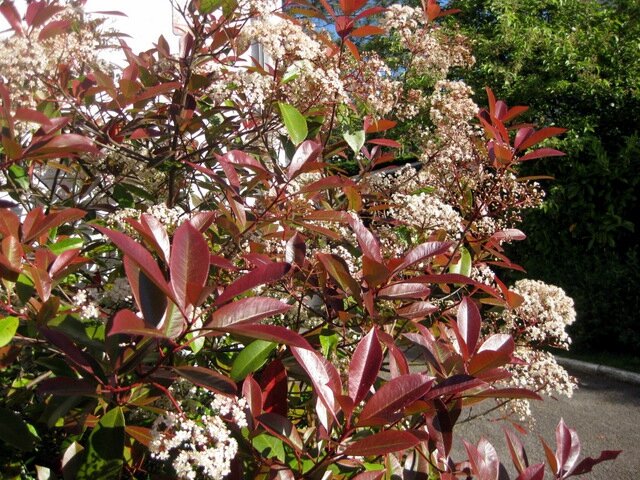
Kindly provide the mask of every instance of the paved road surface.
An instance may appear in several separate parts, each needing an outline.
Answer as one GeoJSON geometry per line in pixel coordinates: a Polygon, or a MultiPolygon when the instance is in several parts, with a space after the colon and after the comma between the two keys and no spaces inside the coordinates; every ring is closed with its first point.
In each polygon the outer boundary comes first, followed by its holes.
{"type": "MultiPolygon", "coordinates": [[[[548,399],[543,402],[532,402],[532,411],[536,419],[536,425],[533,431],[523,439],[531,464],[544,461],[544,454],[536,435],[541,434],[550,446],[555,449],[555,428],[560,417],[564,418],[566,424],[577,431],[582,444],[581,458],[588,456],[597,457],[601,450],[623,450],[617,460],[597,465],[592,472],[575,478],[594,480],[633,480],[640,479],[640,386],[617,381],[604,377],[575,372],[569,369],[570,373],[579,378],[580,387],[574,394],[573,398],[548,399]]],[[[487,422],[482,422],[482,432],[477,424],[461,424],[457,437],[477,442],[483,433],[496,448],[501,459],[507,467],[512,479],[516,477],[505,444],[501,428],[502,422],[487,426],[487,422]]]]}

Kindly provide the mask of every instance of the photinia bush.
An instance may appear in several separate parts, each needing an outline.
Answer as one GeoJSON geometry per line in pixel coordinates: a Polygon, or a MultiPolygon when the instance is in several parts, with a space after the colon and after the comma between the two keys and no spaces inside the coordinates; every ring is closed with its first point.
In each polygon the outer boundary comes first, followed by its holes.
{"type": "MultiPolygon", "coordinates": [[[[526,237],[517,227],[523,209],[539,204],[543,195],[533,178],[517,178],[518,163],[562,153],[539,144],[564,130],[512,123],[526,108],[508,106],[488,92],[488,109],[478,109],[463,81],[446,79],[450,68],[474,61],[462,38],[443,33],[437,19],[449,13],[430,0],[421,8],[372,6],[363,0],[320,4],[194,0],[179,12],[185,33],[175,54],[161,36],[152,49],[137,54],[120,41],[128,63],[122,69],[99,60],[95,49],[102,44],[100,22],[86,17],[79,2],[36,1],[22,14],[7,0],[0,7],[14,34],[2,42],[1,124],[2,202],[0,213],[0,372],[3,382],[0,414],[3,472],[14,478],[379,478],[498,478],[500,462],[490,443],[464,444],[468,458],[453,458],[454,428],[463,410],[485,401],[526,415],[528,402],[544,393],[571,393],[574,382],[541,347],[568,345],[564,327],[575,319],[572,302],[561,290],[529,279],[507,288],[496,272],[519,268],[504,255],[502,244],[526,237]],[[389,68],[382,57],[358,47],[357,38],[387,35],[403,48],[404,67],[389,68]],[[417,130],[394,137],[395,126],[418,116],[417,130]],[[399,166],[397,159],[409,153],[417,162],[399,166]],[[344,171],[345,161],[358,165],[355,175],[344,171]],[[410,88],[416,77],[429,88],[410,88]],[[316,27],[322,17],[330,29],[316,27]]],[[[586,472],[618,451],[580,461],[577,433],[559,421],[555,452],[544,443],[551,478],[561,479],[586,472]]],[[[516,434],[506,429],[506,438],[519,480],[544,478],[544,463],[530,465],[516,434]]]]}

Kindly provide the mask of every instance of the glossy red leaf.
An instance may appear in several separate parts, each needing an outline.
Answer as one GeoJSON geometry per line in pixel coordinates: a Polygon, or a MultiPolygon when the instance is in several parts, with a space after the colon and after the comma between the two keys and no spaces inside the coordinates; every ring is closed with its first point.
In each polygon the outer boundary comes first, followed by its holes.
{"type": "Polygon", "coordinates": [[[150,280],[166,295],[171,299],[175,301],[175,296],[158,265],[150,253],[142,246],[126,235],[116,231],[108,229],[104,227],[94,225],[94,228],[106,236],[145,273],[150,280]]]}
{"type": "Polygon", "coordinates": [[[468,369],[469,373],[473,375],[484,370],[500,367],[510,362],[515,346],[513,339],[510,335],[504,334],[495,334],[490,337],[481,345],[476,354],[472,356],[469,362],[468,369]]]}
{"type": "Polygon", "coordinates": [[[526,161],[536,159],[549,157],[564,156],[567,154],[556,149],[548,148],[542,148],[533,151],[533,152],[528,153],[523,156],[519,158],[519,161],[526,161]]]}
{"type": "Polygon", "coordinates": [[[259,382],[263,392],[263,408],[264,412],[271,412],[280,414],[286,417],[288,410],[288,384],[287,373],[281,361],[276,359],[267,365],[260,374],[259,382]]]}
{"type": "Polygon", "coordinates": [[[0,212],[0,233],[5,237],[9,236],[20,237],[20,221],[18,217],[11,211],[3,208],[0,212]]]}
{"type": "Polygon", "coordinates": [[[46,5],[46,2],[38,1],[30,4],[25,15],[25,19],[28,25],[34,27],[38,27],[42,25],[53,16],[63,11],[65,7],[58,5],[46,5]]]}
{"type": "Polygon", "coordinates": [[[306,163],[315,161],[321,153],[323,148],[321,143],[311,140],[306,140],[299,145],[288,168],[288,172],[287,173],[289,178],[294,178],[306,163]]]}
{"type": "Polygon", "coordinates": [[[403,258],[401,262],[393,271],[394,274],[398,273],[412,265],[437,255],[447,252],[451,246],[451,242],[427,242],[417,246],[407,253],[407,255],[403,258]]]}
{"type": "Polygon", "coordinates": [[[64,354],[66,359],[91,375],[97,374],[96,363],[87,353],[80,350],[65,334],[46,327],[42,327],[38,329],[42,335],[47,339],[47,341],[59,349],[64,354]]]}
{"type": "Polygon", "coordinates": [[[228,326],[220,329],[233,335],[268,341],[312,350],[312,348],[308,341],[294,330],[282,326],[263,324],[241,323],[228,326]]]}
{"type": "Polygon", "coordinates": [[[378,262],[367,256],[362,256],[362,274],[369,288],[374,288],[387,282],[391,274],[390,270],[382,263],[378,262]]]}
{"type": "Polygon", "coordinates": [[[337,420],[336,416],[339,410],[339,406],[336,397],[342,394],[342,387],[339,374],[334,365],[316,351],[295,347],[291,347],[292,352],[297,361],[307,374],[314,387],[315,392],[329,412],[337,420]]]}
{"type": "Polygon", "coordinates": [[[291,268],[290,263],[278,262],[274,262],[268,264],[262,265],[239,278],[226,287],[222,294],[215,300],[214,305],[218,306],[224,304],[238,295],[258,286],[274,282],[281,279],[291,268]]]}
{"type": "Polygon", "coordinates": [[[146,324],[144,319],[139,317],[132,311],[127,309],[124,309],[117,312],[113,319],[110,323],[110,327],[107,334],[109,336],[119,334],[123,334],[135,336],[139,335],[160,338],[166,338],[162,331],[156,329],[146,324]]]}
{"type": "Polygon", "coordinates": [[[404,307],[397,309],[396,313],[401,317],[410,319],[415,320],[422,320],[427,316],[432,314],[438,311],[438,307],[431,303],[427,301],[415,301],[404,307]]]}
{"type": "Polygon", "coordinates": [[[463,440],[466,451],[467,451],[472,470],[477,476],[478,480],[498,480],[500,463],[495,448],[483,437],[479,442],[477,447],[463,440]]]}
{"type": "Polygon", "coordinates": [[[39,208],[31,211],[23,223],[23,242],[29,242],[37,238],[41,235],[47,233],[52,229],[60,226],[65,223],[73,222],[85,216],[86,212],[82,210],[74,208],[69,208],[55,212],[52,212],[45,216],[39,208]],[[32,216],[32,212],[36,213],[32,216]]]}
{"type": "Polygon", "coordinates": [[[141,92],[137,96],[130,100],[131,103],[135,103],[164,94],[168,94],[174,90],[182,87],[182,84],[179,82],[167,82],[162,84],[156,85],[146,88],[141,92]]]}
{"type": "Polygon", "coordinates": [[[365,226],[359,217],[354,215],[349,215],[348,220],[349,225],[354,232],[358,243],[363,254],[379,263],[383,263],[383,261],[381,246],[379,241],[365,226]]]}
{"type": "MultiPolygon", "coordinates": [[[[53,280],[57,280],[59,276],[65,273],[65,269],[73,265],[78,265],[89,261],[79,256],[80,249],[72,249],[63,252],[57,257],[49,267],[48,271],[53,280]]],[[[15,238],[14,236],[9,238],[15,238]]]]}
{"type": "Polygon", "coordinates": [[[409,449],[414,447],[420,443],[422,440],[409,431],[387,430],[376,434],[370,435],[353,443],[348,446],[343,453],[348,456],[360,456],[367,457],[384,455],[409,449]]]}
{"type": "Polygon", "coordinates": [[[125,432],[131,437],[146,447],[148,447],[153,437],[152,429],[145,427],[130,425],[125,425],[125,432]]]}
{"type": "Polygon", "coordinates": [[[232,150],[222,155],[231,163],[240,166],[245,167],[268,174],[269,173],[264,167],[257,159],[250,155],[242,151],[236,150],[232,150]]]}
{"type": "Polygon", "coordinates": [[[20,14],[19,13],[12,2],[3,1],[0,5],[0,11],[14,31],[15,32],[20,35],[23,31],[21,24],[20,14]]]}
{"type": "Polygon", "coordinates": [[[229,378],[214,371],[203,367],[191,366],[179,366],[172,369],[179,375],[194,384],[202,387],[214,392],[224,394],[235,394],[237,390],[235,382],[229,378]]]}
{"type": "Polygon", "coordinates": [[[528,467],[521,472],[515,480],[544,480],[544,472],[545,466],[542,462],[528,467]]]}
{"type": "Polygon", "coordinates": [[[534,392],[525,388],[514,388],[494,388],[475,393],[474,397],[478,398],[519,399],[543,400],[541,396],[534,392]]]}
{"type": "Polygon", "coordinates": [[[385,287],[379,290],[378,294],[378,298],[391,300],[400,299],[413,298],[422,299],[429,296],[432,290],[427,286],[420,283],[410,283],[400,282],[385,287]]]}
{"type": "Polygon", "coordinates": [[[558,464],[559,471],[557,473],[567,474],[571,472],[576,465],[579,457],[581,446],[577,433],[574,429],[569,428],[561,417],[557,426],[555,434],[556,438],[556,450],[555,454],[558,464]]]}
{"type": "Polygon", "coordinates": [[[55,20],[48,23],[42,28],[38,36],[38,40],[41,41],[46,40],[58,35],[69,32],[72,24],[71,20],[67,19],[61,19],[59,20],[55,20]]]}
{"type": "Polygon", "coordinates": [[[386,33],[385,29],[378,26],[372,25],[365,25],[354,29],[351,33],[351,37],[363,37],[367,36],[378,35],[386,33]]]}
{"type": "Polygon", "coordinates": [[[258,382],[254,379],[252,374],[249,374],[244,380],[242,388],[242,395],[246,401],[252,416],[255,417],[263,413],[263,401],[262,390],[258,382]]]}
{"type": "Polygon", "coordinates": [[[316,256],[330,276],[339,284],[343,291],[351,293],[359,302],[361,293],[359,284],[351,275],[345,261],[337,255],[331,254],[317,253],[316,256]]]}
{"type": "Polygon", "coordinates": [[[50,119],[44,114],[36,110],[24,108],[18,108],[14,115],[14,120],[18,120],[36,123],[42,125],[46,125],[50,123],[50,119]]]}
{"type": "Polygon", "coordinates": [[[306,247],[304,239],[298,232],[295,232],[293,236],[287,241],[285,249],[285,260],[290,264],[295,264],[302,268],[304,264],[306,253],[306,247]]]}
{"type": "MultiPolygon", "coordinates": [[[[518,473],[522,473],[526,471],[528,467],[528,460],[526,452],[520,439],[510,430],[506,428],[503,428],[505,435],[508,448],[514,465],[518,473]]],[[[544,470],[544,464],[537,464],[543,466],[544,470]]]]}
{"type": "Polygon", "coordinates": [[[427,399],[448,396],[457,396],[466,391],[471,389],[475,389],[481,386],[486,386],[485,382],[469,375],[459,374],[446,378],[433,387],[426,396],[427,399]]]}
{"type": "Polygon", "coordinates": [[[196,305],[207,280],[209,269],[209,262],[205,260],[209,258],[208,245],[200,232],[189,222],[184,222],[176,231],[173,237],[172,252],[170,260],[171,285],[174,292],[177,305],[183,309],[190,305],[196,305]]]}
{"type": "Polygon", "coordinates": [[[463,359],[467,360],[475,351],[479,336],[482,322],[479,309],[469,297],[465,297],[459,305],[457,315],[457,321],[454,325],[454,329],[459,341],[463,355],[463,359]]]}
{"type": "Polygon", "coordinates": [[[371,133],[375,133],[385,131],[394,128],[398,123],[395,121],[384,119],[380,119],[373,121],[366,119],[365,122],[365,131],[367,134],[371,133]]]}
{"type": "Polygon", "coordinates": [[[165,264],[169,264],[171,248],[168,234],[163,224],[154,216],[145,213],[141,215],[140,224],[146,227],[146,231],[156,250],[165,264]]]}
{"type": "Polygon", "coordinates": [[[567,131],[563,128],[553,127],[546,127],[534,132],[532,129],[525,131],[525,137],[520,144],[515,146],[520,150],[524,150],[535,145],[545,139],[559,135],[567,131]]]}
{"type": "Polygon", "coordinates": [[[349,396],[357,406],[365,397],[378,376],[382,364],[383,356],[382,349],[375,328],[372,328],[366,336],[361,339],[357,346],[349,365],[348,390],[349,396]]]}
{"type": "Polygon", "coordinates": [[[209,322],[205,327],[214,328],[223,328],[242,323],[255,323],[264,318],[286,312],[292,307],[276,299],[267,297],[249,297],[225,305],[214,311],[209,322]]]}
{"type": "Polygon", "coordinates": [[[385,138],[378,138],[374,139],[371,139],[366,142],[369,143],[377,145],[386,146],[392,148],[401,148],[402,145],[398,142],[394,140],[385,138]]]}
{"type": "MultiPolygon", "coordinates": [[[[323,191],[329,188],[336,188],[353,187],[357,184],[350,179],[342,176],[335,175],[322,178],[300,189],[300,193],[309,193],[314,192],[323,191]]],[[[343,219],[346,220],[346,215],[343,219]]]]}
{"type": "Polygon", "coordinates": [[[367,0],[339,0],[339,4],[342,11],[345,15],[350,15],[361,8],[367,4],[367,0]]]}
{"type": "Polygon", "coordinates": [[[44,145],[28,149],[28,156],[38,156],[51,153],[61,157],[73,154],[80,152],[84,152],[97,154],[98,150],[94,143],[90,138],[76,134],[61,134],[55,136],[44,145]]]}
{"type": "Polygon", "coordinates": [[[394,337],[393,337],[382,330],[378,332],[379,339],[387,348],[390,354],[389,361],[390,369],[392,378],[408,374],[409,370],[408,362],[402,350],[396,346],[394,337]]]}
{"type": "Polygon", "coordinates": [[[362,426],[386,423],[388,416],[404,408],[424,396],[432,386],[434,379],[422,374],[407,374],[392,379],[381,387],[366,403],[359,417],[358,425],[362,426]]]}

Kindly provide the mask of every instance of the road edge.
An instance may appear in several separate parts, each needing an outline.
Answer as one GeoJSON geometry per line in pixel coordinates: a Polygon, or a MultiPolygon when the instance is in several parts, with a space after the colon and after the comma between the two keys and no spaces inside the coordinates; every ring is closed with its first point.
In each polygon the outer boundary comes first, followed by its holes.
{"type": "Polygon", "coordinates": [[[627,383],[638,385],[640,385],[640,374],[603,365],[595,364],[559,356],[555,356],[556,361],[561,365],[581,372],[594,374],[595,375],[603,375],[627,383]]]}

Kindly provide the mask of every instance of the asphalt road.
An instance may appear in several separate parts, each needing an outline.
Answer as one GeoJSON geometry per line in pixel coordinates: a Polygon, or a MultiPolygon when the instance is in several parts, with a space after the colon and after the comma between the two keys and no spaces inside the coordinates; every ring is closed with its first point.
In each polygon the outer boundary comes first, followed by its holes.
{"type": "MultiPolygon", "coordinates": [[[[597,457],[601,450],[624,450],[616,460],[597,465],[592,472],[575,478],[594,480],[631,480],[640,479],[640,385],[625,383],[605,377],[582,373],[568,369],[570,373],[579,379],[580,386],[571,399],[563,398],[553,399],[549,398],[542,402],[532,402],[532,412],[537,422],[531,432],[522,439],[527,452],[530,464],[544,462],[545,458],[538,436],[540,434],[555,451],[555,428],[561,416],[567,425],[576,430],[582,444],[581,459],[587,456],[597,457]]],[[[470,422],[459,426],[455,436],[477,443],[483,434],[497,450],[501,460],[506,467],[511,479],[516,477],[506,446],[502,429],[503,422],[470,422]]],[[[458,452],[463,451],[460,443],[454,450],[458,452]]],[[[545,470],[549,476],[548,465],[545,470]]],[[[456,461],[461,456],[456,455],[456,461]]]]}

